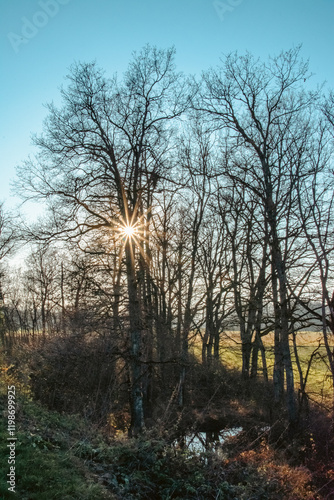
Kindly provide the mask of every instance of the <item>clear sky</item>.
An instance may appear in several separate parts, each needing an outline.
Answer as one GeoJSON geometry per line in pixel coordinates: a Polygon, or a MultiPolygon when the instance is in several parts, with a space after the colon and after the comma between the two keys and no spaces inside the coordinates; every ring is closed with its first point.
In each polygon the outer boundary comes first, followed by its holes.
{"type": "Polygon", "coordinates": [[[15,199],[10,190],[10,180],[15,177],[15,166],[34,153],[31,143],[31,134],[41,132],[46,111],[43,104],[53,101],[59,104],[59,88],[63,83],[69,67],[73,61],[96,61],[110,76],[116,72],[120,74],[125,70],[134,50],[139,50],[147,43],[163,48],[175,45],[177,53],[176,60],[178,69],[186,73],[200,74],[202,70],[218,64],[220,55],[236,50],[241,54],[247,50],[262,59],[302,43],[302,55],[310,60],[310,68],[315,75],[313,79],[315,84],[326,80],[329,87],[334,88],[334,0],[222,0],[216,2],[209,0],[0,0],[1,14],[0,18],[1,76],[0,108],[1,112],[0,136],[1,156],[0,198],[8,207],[13,206],[15,199]]]}

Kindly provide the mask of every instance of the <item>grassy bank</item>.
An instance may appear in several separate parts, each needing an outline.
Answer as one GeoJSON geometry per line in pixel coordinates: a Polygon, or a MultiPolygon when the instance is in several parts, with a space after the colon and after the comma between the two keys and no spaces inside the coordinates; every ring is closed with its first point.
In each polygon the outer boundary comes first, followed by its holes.
{"type": "MultiPolygon", "coordinates": [[[[61,499],[66,500],[134,499],[161,500],[173,499],[238,500],[307,500],[323,498],[315,492],[319,487],[312,481],[312,472],[305,466],[300,466],[288,457],[284,450],[272,447],[266,435],[260,434],[254,439],[254,433],[245,432],[227,441],[225,445],[216,450],[195,453],[170,441],[169,431],[156,425],[138,440],[128,439],[125,434],[112,439],[78,416],[48,411],[40,404],[33,401],[28,386],[21,382],[16,372],[3,365],[2,370],[0,402],[3,417],[0,426],[1,453],[4,458],[0,468],[0,499],[41,500],[61,499]],[[16,385],[16,447],[15,468],[16,494],[8,492],[7,475],[9,466],[7,462],[8,451],[6,447],[8,439],[7,420],[7,385],[16,385]]],[[[298,453],[299,443],[290,444],[290,449],[298,453]]]]}
{"type": "MultiPolygon", "coordinates": [[[[256,449],[235,453],[221,451],[217,453],[209,452],[196,454],[169,444],[161,438],[153,437],[152,432],[138,440],[120,439],[110,442],[91,431],[89,425],[77,417],[70,417],[47,411],[32,401],[19,402],[16,465],[16,494],[10,493],[6,481],[8,466],[5,461],[1,466],[0,499],[41,500],[59,499],[63,500],[138,499],[178,499],[233,500],[290,499],[301,500],[314,498],[310,471],[304,468],[290,466],[282,454],[275,453],[265,442],[256,449]]],[[[0,428],[0,437],[4,454],[7,434],[3,421],[0,428]]],[[[5,398],[1,396],[2,405],[5,398]]]]}

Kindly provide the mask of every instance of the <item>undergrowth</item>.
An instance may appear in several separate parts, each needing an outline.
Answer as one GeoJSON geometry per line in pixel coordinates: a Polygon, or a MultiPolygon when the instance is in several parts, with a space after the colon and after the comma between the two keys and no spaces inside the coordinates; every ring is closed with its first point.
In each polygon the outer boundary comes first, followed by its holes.
{"type": "Polygon", "coordinates": [[[1,368],[0,397],[0,406],[2,418],[0,420],[0,443],[2,459],[0,465],[0,500],[10,499],[31,500],[49,500],[53,499],[70,500],[78,500],[113,499],[114,497],[103,485],[99,484],[86,466],[83,461],[78,459],[72,449],[79,440],[89,436],[89,428],[85,422],[74,416],[69,417],[55,412],[50,412],[31,399],[28,388],[23,385],[2,359],[1,368]],[[15,435],[16,439],[15,460],[15,493],[7,489],[11,485],[7,483],[10,465],[8,464],[9,450],[7,446],[9,434],[7,428],[7,386],[16,385],[16,426],[15,435]]]}
{"type": "Polygon", "coordinates": [[[256,445],[251,445],[250,437],[244,434],[227,443],[218,449],[199,453],[180,446],[176,441],[163,439],[162,429],[152,429],[138,439],[128,439],[124,433],[112,439],[99,431],[98,427],[77,415],[69,415],[48,410],[40,403],[33,400],[29,387],[23,382],[16,370],[7,365],[2,358],[2,374],[0,388],[0,401],[3,417],[0,423],[1,454],[4,458],[0,466],[0,500],[10,499],[31,500],[93,500],[108,499],[129,500],[133,499],[162,500],[174,499],[237,500],[312,500],[329,498],[316,493],[318,486],[314,483],[311,471],[307,467],[291,463],[283,450],[275,450],[266,438],[256,440],[256,445]],[[9,471],[7,441],[7,386],[15,384],[17,389],[16,412],[16,494],[8,492],[7,475],[9,471]]]}

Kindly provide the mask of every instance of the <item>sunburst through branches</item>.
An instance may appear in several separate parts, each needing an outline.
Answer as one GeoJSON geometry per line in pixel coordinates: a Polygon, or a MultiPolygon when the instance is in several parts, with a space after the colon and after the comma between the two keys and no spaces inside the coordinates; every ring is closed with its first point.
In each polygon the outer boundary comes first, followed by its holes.
{"type": "Polygon", "coordinates": [[[148,215],[151,211],[151,207],[143,211],[139,209],[141,205],[139,196],[133,209],[129,210],[128,199],[123,184],[121,185],[124,211],[124,215],[119,214],[117,221],[114,221],[113,228],[115,232],[117,239],[122,242],[121,246],[120,259],[122,258],[123,252],[128,243],[131,255],[131,259],[134,266],[135,258],[135,248],[138,249],[141,256],[147,264],[149,260],[147,252],[149,225],[149,219],[148,215]]]}
{"type": "Polygon", "coordinates": [[[133,241],[140,247],[142,243],[145,239],[145,217],[142,215],[141,217],[137,217],[136,221],[134,221],[134,216],[130,218],[126,217],[126,221],[120,215],[119,219],[114,226],[115,231],[123,241],[125,243],[129,240],[133,241]]]}
{"type": "Polygon", "coordinates": [[[120,257],[121,259],[127,243],[134,243],[130,245],[131,257],[134,263],[134,246],[138,250],[144,260],[148,263],[147,247],[148,241],[147,234],[149,229],[148,228],[147,215],[148,211],[144,214],[138,216],[138,211],[136,208],[131,217],[127,210],[125,219],[120,214],[118,221],[114,223],[113,229],[114,229],[117,239],[121,242],[120,257]]]}

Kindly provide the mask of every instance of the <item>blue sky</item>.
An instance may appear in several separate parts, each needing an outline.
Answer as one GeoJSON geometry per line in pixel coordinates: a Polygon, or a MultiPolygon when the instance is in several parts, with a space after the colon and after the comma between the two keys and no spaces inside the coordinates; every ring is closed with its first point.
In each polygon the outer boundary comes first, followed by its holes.
{"type": "Polygon", "coordinates": [[[236,50],[241,53],[247,50],[262,59],[302,43],[302,55],[310,60],[310,68],[315,75],[313,79],[315,85],[326,80],[328,86],[334,88],[333,56],[334,52],[334,0],[223,0],[217,2],[218,10],[212,0],[1,0],[0,41],[0,52],[2,72],[0,99],[1,118],[0,131],[1,165],[0,200],[4,200],[8,207],[14,206],[16,200],[10,190],[10,182],[15,176],[15,166],[34,153],[31,143],[31,133],[41,133],[46,110],[43,104],[53,101],[59,104],[59,87],[63,84],[70,65],[75,61],[96,61],[110,76],[116,72],[120,74],[125,70],[134,50],[139,50],[147,43],[164,48],[175,45],[177,53],[176,60],[178,69],[186,73],[199,74],[208,67],[217,65],[221,54],[236,50]]]}

